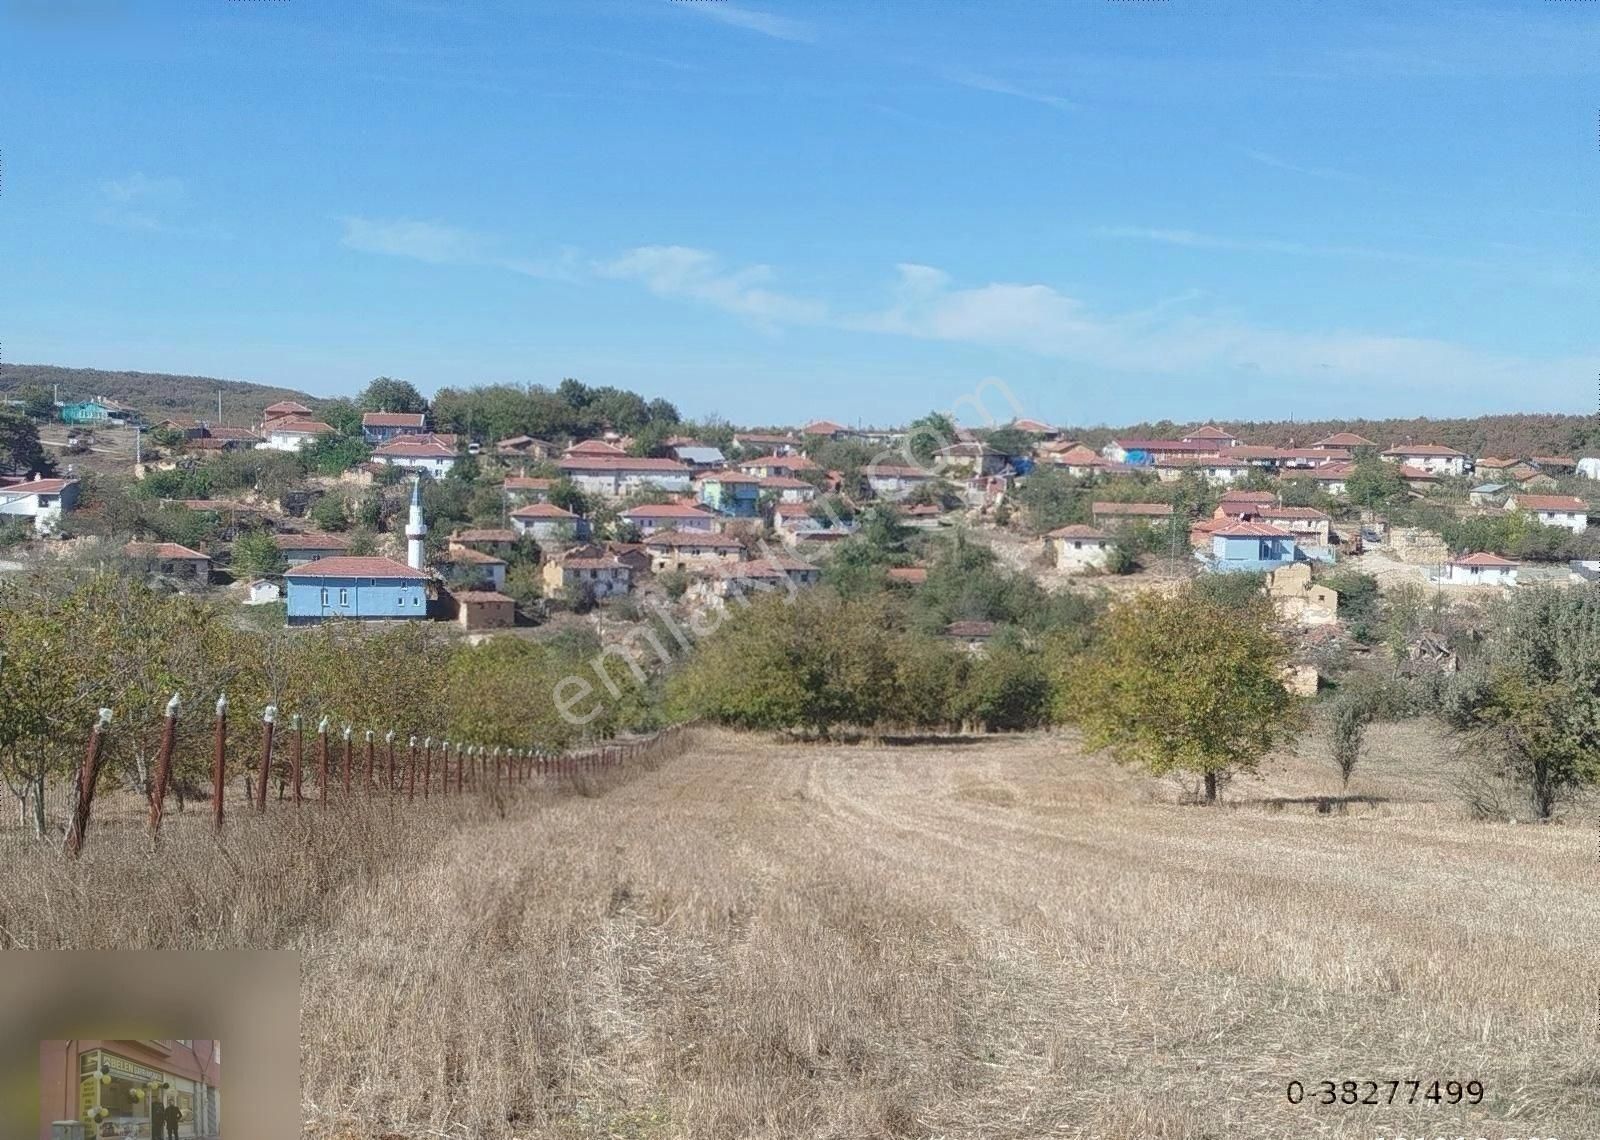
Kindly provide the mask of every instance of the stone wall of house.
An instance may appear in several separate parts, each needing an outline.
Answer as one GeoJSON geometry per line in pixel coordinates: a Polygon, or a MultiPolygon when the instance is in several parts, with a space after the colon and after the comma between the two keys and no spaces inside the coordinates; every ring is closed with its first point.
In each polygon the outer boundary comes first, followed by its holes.
{"type": "Polygon", "coordinates": [[[1400,561],[1411,564],[1438,564],[1449,561],[1450,552],[1443,539],[1433,532],[1417,527],[1396,527],[1391,529],[1385,544],[1391,556],[1400,561]]]}

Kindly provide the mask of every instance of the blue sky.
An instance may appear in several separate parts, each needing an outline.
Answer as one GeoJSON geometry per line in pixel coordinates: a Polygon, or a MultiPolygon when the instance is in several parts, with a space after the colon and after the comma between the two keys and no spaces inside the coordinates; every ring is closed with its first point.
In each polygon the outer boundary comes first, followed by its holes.
{"type": "Polygon", "coordinates": [[[1058,422],[1592,410],[1599,362],[1600,4],[1149,2],[574,0],[552,3],[187,0],[172,4],[15,0],[0,15],[5,71],[0,111],[0,350],[7,361],[206,374],[342,394],[383,373],[433,388],[482,382],[617,384],[741,422],[897,422],[986,391],[985,407],[1058,422]]]}

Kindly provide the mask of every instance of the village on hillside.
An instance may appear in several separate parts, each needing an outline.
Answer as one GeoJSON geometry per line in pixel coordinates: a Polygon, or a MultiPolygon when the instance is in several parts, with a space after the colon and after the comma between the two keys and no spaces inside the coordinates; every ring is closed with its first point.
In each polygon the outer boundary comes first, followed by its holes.
{"type": "MultiPolygon", "coordinates": [[[[1301,639],[1309,661],[1328,643],[1361,649],[1372,596],[1397,587],[1470,598],[1529,584],[1600,579],[1600,542],[1587,526],[1600,485],[1600,458],[1470,454],[1431,440],[1375,440],[1340,430],[1295,446],[1267,446],[1205,423],[1156,439],[1115,436],[1096,448],[1033,418],[968,431],[936,412],[896,429],[857,428],[825,418],[790,427],[691,424],[630,394],[566,383],[561,398],[586,411],[561,435],[471,426],[476,389],[430,404],[408,383],[381,378],[355,401],[274,401],[243,425],[170,417],[147,423],[137,408],[114,399],[12,400],[10,416],[39,437],[30,469],[13,469],[0,487],[8,570],[86,552],[169,589],[231,599],[257,619],[296,627],[329,621],[452,623],[474,639],[501,634],[536,637],[581,622],[622,637],[653,608],[703,614],[767,591],[793,592],[863,568],[891,590],[917,592],[951,534],[985,543],[1000,561],[1052,591],[1163,589],[1193,576],[1253,574],[1301,639]]],[[[1005,615],[960,605],[944,610],[943,635],[981,654],[1005,615]]],[[[1444,635],[1421,629],[1409,653],[1426,657],[1444,635]]],[[[1316,691],[1316,666],[1302,663],[1294,688],[1316,691]]]]}

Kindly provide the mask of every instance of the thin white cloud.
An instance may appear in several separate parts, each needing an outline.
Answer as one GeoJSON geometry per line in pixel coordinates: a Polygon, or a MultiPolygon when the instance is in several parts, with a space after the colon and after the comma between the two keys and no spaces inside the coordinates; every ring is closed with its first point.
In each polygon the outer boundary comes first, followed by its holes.
{"type": "MultiPolygon", "coordinates": [[[[568,249],[555,261],[520,262],[490,253],[479,235],[434,223],[372,223],[350,218],[344,243],[351,248],[443,264],[484,264],[531,275],[632,282],[658,297],[697,303],[773,330],[787,326],[816,327],[1024,352],[1105,372],[1193,377],[1251,373],[1290,384],[1371,386],[1454,399],[1512,389],[1531,395],[1563,389],[1574,376],[1593,376],[1600,367],[1600,351],[1548,359],[1492,352],[1436,338],[1396,336],[1350,329],[1311,331],[1263,327],[1226,313],[1195,311],[1201,295],[1190,291],[1128,312],[1105,312],[1043,283],[995,282],[963,288],[938,267],[902,262],[884,306],[849,313],[823,300],[778,290],[769,266],[729,267],[714,252],[678,245],[640,246],[609,259],[585,259],[568,249]]],[[[1152,231],[1178,243],[1209,247],[1214,240],[1188,231],[1152,231]]]]}
{"type": "Polygon", "coordinates": [[[636,281],[657,296],[689,299],[765,323],[809,324],[824,320],[827,310],[824,304],[783,294],[764,287],[774,276],[769,266],[757,265],[738,270],[727,270],[713,253],[684,246],[649,246],[636,248],[613,260],[595,263],[594,270],[601,277],[636,281]]]}
{"type": "Polygon", "coordinates": [[[1131,239],[1190,248],[1290,255],[1467,267],[1482,266],[1481,262],[1465,258],[1445,257],[1357,246],[1322,245],[1270,239],[1235,239],[1183,229],[1125,226],[1097,227],[1094,232],[1097,236],[1121,239],[1131,239]]]}
{"type": "Polygon", "coordinates": [[[1064,111],[1081,109],[1081,105],[1063,97],[1030,89],[984,74],[967,71],[946,72],[944,76],[948,81],[971,89],[1018,98],[1064,111]]]}
{"type": "Polygon", "coordinates": [[[483,234],[439,222],[407,219],[374,219],[358,216],[342,218],[343,232],[340,242],[345,248],[367,253],[406,258],[432,264],[494,267],[532,277],[569,280],[578,276],[576,251],[567,248],[555,259],[531,259],[507,255],[499,250],[497,242],[483,234]]]}
{"type": "Polygon", "coordinates": [[[817,41],[817,33],[812,25],[787,17],[736,6],[719,0],[709,0],[709,2],[692,2],[681,5],[684,9],[695,12],[722,23],[770,37],[791,42],[812,43],[817,41]]]}
{"type": "Polygon", "coordinates": [[[467,264],[485,262],[483,238],[457,227],[426,221],[400,220],[377,220],[360,217],[344,218],[345,230],[341,242],[345,247],[363,252],[410,258],[434,264],[467,264]]]}
{"type": "Polygon", "coordinates": [[[150,177],[141,172],[136,172],[122,178],[107,180],[101,183],[101,192],[108,201],[117,203],[148,202],[154,201],[165,202],[175,201],[185,194],[185,185],[182,179],[172,177],[150,177]]]}
{"type": "Polygon", "coordinates": [[[1350,172],[1326,167],[1301,165],[1258,150],[1245,150],[1244,154],[1253,161],[1266,166],[1320,179],[1332,180],[1356,183],[1367,182],[1365,178],[1350,172]]]}
{"type": "Polygon", "coordinates": [[[101,181],[92,210],[94,220],[103,225],[134,232],[172,236],[226,238],[229,234],[213,224],[193,224],[185,219],[189,212],[188,189],[183,179],[167,176],[150,176],[139,171],[122,177],[101,181]]]}
{"type": "Polygon", "coordinates": [[[1289,381],[1387,385],[1393,388],[1456,394],[1492,391],[1502,387],[1592,374],[1600,362],[1600,351],[1564,359],[1542,360],[1484,351],[1438,339],[1392,336],[1354,331],[1312,332],[1263,328],[1220,315],[1170,315],[1159,306],[1132,314],[1099,313],[1081,301],[1041,284],[993,283],[967,289],[953,288],[926,266],[902,266],[894,301],[885,309],[847,320],[848,327],[896,335],[1024,351],[1118,372],[1178,375],[1250,370],[1289,381]]]}

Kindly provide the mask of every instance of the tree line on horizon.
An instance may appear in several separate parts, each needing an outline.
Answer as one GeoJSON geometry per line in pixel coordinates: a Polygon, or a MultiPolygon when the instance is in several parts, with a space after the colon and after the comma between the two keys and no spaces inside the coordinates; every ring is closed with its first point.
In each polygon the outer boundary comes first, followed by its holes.
{"type": "MultiPolygon", "coordinates": [[[[492,439],[514,436],[581,438],[607,428],[626,434],[663,434],[682,419],[672,401],[567,378],[553,387],[535,384],[450,385],[439,389],[430,401],[411,383],[380,377],[364,390],[367,395],[389,383],[414,393],[417,405],[392,393],[382,408],[369,408],[361,397],[319,397],[298,389],[211,377],[8,363],[0,368],[0,396],[14,397],[19,389],[36,388],[49,392],[59,383],[65,400],[103,395],[137,407],[152,422],[172,415],[215,419],[217,390],[224,392],[224,422],[239,424],[258,422],[265,406],[285,399],[303,402],[323,416],[336,415],[340,409],[404,411],[432,409],[435,429],[492,439]]],[[[1250,442],[1270,446],[1305,446],[1334,432],[1351,431],[1386,447],[1402,442],[1441,443],[1475,456],[1581,455],[1600,452],[1600,416],[1553,413],[1503,413],[1469,417],[1355,417],[1298,421],[1217,419],[1211,423],[1250,442]]],[[[1116,438],[1178,438],[1195,423],[1162,419],[1117,425],[1058,425],[1065,435],[1097,450],[1116,438]]],[[[719,427],[733,428],[714,419],[702,427],[717,436],[719,427]]],[[[980,435],[1003,429],[998,423],[980,427],[980,435]]],[[[908,416],[907,427],[928,420],[908,416]]]]}

